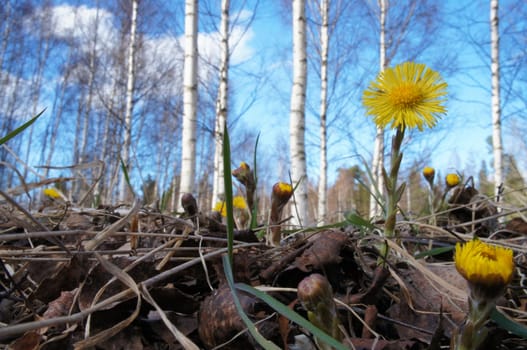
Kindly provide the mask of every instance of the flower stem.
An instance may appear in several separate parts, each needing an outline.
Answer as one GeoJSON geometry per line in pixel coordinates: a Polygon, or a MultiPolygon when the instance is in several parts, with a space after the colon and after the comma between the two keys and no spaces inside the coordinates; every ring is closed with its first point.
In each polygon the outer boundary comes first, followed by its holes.
{"type": "Polygon", "coordinates": [[[485,326],[485,322],[488,320],[489,316],[495,305],[495,301],[493,300],[478,299],[473,296],[469,296],[469,312],[468,317],[459,334],[455,338],[455,343],[452,348],[455,350],[475,350],[482,344],[486,337],[488,332],[485,326]]]}
{"type": "MultiPolygon", "coordinates": [[[[403,154],[400,149],[404,136],[405,128],[401,125],[397,130],[392,139],[392,145],[390,165],[390,171],[388,176],[385,169],[383,169],[383,174],[387,197],[386,201],[384,234],[386,238],[393,238],[395,235],[396,217],[398,208],[398,203],[404,191],[405,186],[404,182],[399,188],[397,185],[397,180],[401,162],[403,157],[403,154]]],[[[380,256],[378,264],[385,264],[389,251],[388,245],[385,241],[380,248],[380,256]]]]}
{"type": "Polygon", "coordinates": [[[398,203],[402,194],[403,186],[399,187],[397,185],[397,180],[401,162],[403,157],[403,154],[400,149],[404,136],[405,128],[400,126],[392,139],[392,147],[389,176],[385,176],[385,185],[387,192],[387,203],[385,225],[385,233],[386,237],[391,238],[395,235],[396,216],[398,207],[398,203]]]}

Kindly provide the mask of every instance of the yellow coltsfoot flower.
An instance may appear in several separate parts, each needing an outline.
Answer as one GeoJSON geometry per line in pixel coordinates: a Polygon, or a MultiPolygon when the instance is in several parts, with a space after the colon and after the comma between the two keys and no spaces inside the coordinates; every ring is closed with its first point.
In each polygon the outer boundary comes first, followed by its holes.
{"type": "Polygon", "coordinates": [[[417,128],[422,132],[423,126],[434,127],[439,116],[447,112],[444,104],[446,100],[447,86],[439,73],[429,68],[425,65],[412,62],[406,62],[391,68],[387,68],[378,75],[377,79],[370,83],[369,87],[364,91],[363,101],[367,114],[374,116],[374,121],[378,126],[383,128],[390,124],[391,128],[417,128]]]}
{"type": "MultiPolygon", "coordinates": [[[[242,196],[236,196],[234,197],[233,198],[233,209],[238,209],[243,210],[247,209],[247,204],[245,200],[242,196]]],[[[226,203],[224,201],[220,201],[215,204],[213,211],[217,212],[221,214],[221,216],[226,217],[227,215],[226,203]]]]}
{"type": "Polygon", "coordinates": [[[485,324],[495,306],[497,298],[504,293],[506,287],[512,280],[514,269],[513,253],[511,249],[487,244],[477,239],[464,243],[457,243],[455,251],[455,265],[457,270],[468,282],[471,291],[468,300],[469,308],[467,318],[457,334],[457,331],[453,336],[452,342],[454,350],[475,350],[480,348],[488,333],[485,324]]]}
{"type": "Polygon", "coordinates": [[[445,180],[446,185],[448,188],[452,188],[458,185],[461,181],[461,180],[460,176],[454,173],[450,173],[446,175],[445,180]]]}
{"type": "Polygon", "coordinates": [[[458,271],[469,283],[473,295],[477,298],[494,299],[501,295],[504,289],[512,280],[514,269],[514,263],[512,250],[502,247],[487,244],[477,239],[464,243],[457,243],[455,253],[455,264],[458,271]]]}
{"type": "Polygon", "coordinates": [[[432,167],[430,167],[426,166],[425,168],[424,166],[422,173],[426,180],[432,185],[434,181],[435,173],[435,169],[432,167]]]}

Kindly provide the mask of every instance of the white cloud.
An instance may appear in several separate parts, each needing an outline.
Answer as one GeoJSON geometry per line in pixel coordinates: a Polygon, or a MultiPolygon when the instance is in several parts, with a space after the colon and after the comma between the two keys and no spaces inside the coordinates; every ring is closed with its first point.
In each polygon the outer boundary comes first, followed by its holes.
{"type": "Polygon", "coordinates": [[[251,42],[254,36],[254,31],[250,28],[244,32],[245,29],[240,26],[233,28],[231,41],[232,59],[232,63],[237,64],[242,63],[250,59],[254,56],[254,49],[251,45],[251,42]]]}
{"type": "MultiPolygon", "coordinates": [[[[114,26],[116,22],[113,14],[105,9],[85,6],[60,5],[48,8],[42,8],[25,21],[29,33],[36,31],[35,18],[49,19],[49,34],[57,38],[74,41],[77,49],[81,52],[90,52],[94,31],[97,30],[97,55],[99,59],[99,64],[110,64],[112,47],[118,45],[118,29],[114,26]]],[[[167,67],[172,67],[171,77],[163,77],[173,79],[170,90],[170,94],[180,94],[182,85],[184,49],[184,35],[177,37],[166,34],[155,37],[150,37],[146,34],[143,38],[144,50],[143,56],[146,61],[144,75],[160,76],[167,67]]],[[[231,52],[231,64],[236,65],[253,58],[254,50],[251,45],[254,34],[253,30],[244,28],[246,20],[252,16],[251,11],[243,11],[235,15],[239,24],[232,28],[230,40],[231,52]]],[[[220,36],[218,32],[198,33],[198,48],[201,59],[199,63],[208,62],[216,68],[220,61],[220,36]]],[[[200,64],[199,68],[200,80],[204,81],[217,74],[209,65],[200,64]]],[[[99,80],[100,88],[111,90],[113,85],[112,81],[104,82],[99,80]]],[[[78,67],[78,74],[83,74],[82,67],[78,67]]],[[[111,73],[106,77],[111,80],[111,73]]]]}
{"type": "MultiPolygon", "coordinates": [[[[254,54],[254,50],[251,44],[254,34],[252,28],[246,29],[241,26],[235,26],[231,31],[231,35],[229,39],[229,43],[231,54],[230,58],[232,64],[240,64],[252,58],[254,54]]],[[[219,64],[221,52],[220,44],[221,42],[221,35],[217,32],[210,33],[200,33],[198,37],[198,50],[202,58],[216,66],[219,64]]]]}
{"type": "Polygon", "coordinates": [[[72,38],[84,41],[92,37],[94,29],[97,28],[98,40],[103,42],[111,40],[115,38],[115,29],[112,24],[113,16],[110,12],[100,8],[90,8],[84,5],[76,7],[68,5],[61,5],[52,8],[52,12],[51,17],[54,24],[54,35],[61,38],[72,38]]]}

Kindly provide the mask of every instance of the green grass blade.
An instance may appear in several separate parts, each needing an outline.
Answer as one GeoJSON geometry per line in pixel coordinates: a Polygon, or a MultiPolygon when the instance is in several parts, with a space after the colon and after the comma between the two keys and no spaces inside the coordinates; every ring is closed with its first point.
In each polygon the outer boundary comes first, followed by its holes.
{"type": "Polygon", "coordinates": [[[234,222],[233,211],[233,197],[231,168],[230,145],[230,140],[226,123],[224,127],[223,144],[223,171],[224,179],[225,201],[227,216],[227,232],[228,252],[228,256],[232,264],[233,258],[234,222]]]}
{"type": "Polygon", "coordinates": [[[247,327],[247,328],[250,333],[254,338],[264,349],[269,350],[281,350],[277,345],[263,337],[258,331],[255,325],[245,313],[239,299],[237,295],[232,272],[232,268],[229,257],[224,255],[222,259],[223,259],[224,270],[226,278],[232,294],[235,306],[240,316],[247,327]]]}
{"type": "Polygon", "coordinates": [[[370,221],[363,218],[357,214],[356,213],[352,213],[346,216],[346,222],[350,223],[356,226],[372,230],[376,227],[370,222],[370,221]]]}
{"type": "Polygon", "coordinates": [[[4,144],[17,135],[33,124],[44,112],[47,109],[44,109],[34,117],[27,122],[22,125],[9,133],[5,136],[0,139],[0,145],[4,144]]]}
{"type": "Polygon", "coordinates": [[[123,172],[125,180],[134,198],[136,197],[135,194],[135,193],[131,184],[129,175],[128,170],[126,165],[121,157],[119,157],[120,161],[121,169],[123,172]]]}
{"type": "Polygon", "coordinates": [[[454,246],[450,246],[448,247],[440,247],[429,250],[422,252],[419,253],[414,256],[415,259],[420,259],[424,257],[431,256],[433,256],[441,254],[454,250],[455,248],[454,246]]]}
{"type": "Polygon", "coordinates": [[[494,308],[491,313],[490,317],[497,325],[506,330],[512,333],[525,339],[527,339],[527,327],[521,324],[514,321],[501,312],[494,308]]]}
{"type": "Polygon", "coordinates": [[[315,326],[310,322],[291,309],[287,306],[269,295],[250,286],[242,283],[236,283],[235,287],[240,290],[244,291],[257,297],[266,303],[276,311],[295,323],[308,330],[316,337],[327,344],[338,350],[348,350],[348,348],[340,342],[315,326]]]}

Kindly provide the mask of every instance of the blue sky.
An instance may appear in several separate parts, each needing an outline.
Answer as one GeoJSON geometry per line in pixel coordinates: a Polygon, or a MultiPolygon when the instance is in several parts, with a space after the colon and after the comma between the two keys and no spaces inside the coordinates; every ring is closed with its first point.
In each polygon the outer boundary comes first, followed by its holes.
{"type": "MultiPolygon", "coordinates": [[[[412,139],[406,150],[405,165],[410,165],[415,158],[430,157],[430,164],[443,173],[455,171],[464,172],[468,175],[476,175],[483,159],[489,168],[492,160],[486,140],[491,135],[490,94],[490,66],[485,56],[489,53],[488,38],[489,34],[488,19],[489,15],[488,2],[458,1],[446,1],[445,12],[433,19],[444,29],[436,36],[426,38],[433,45],[416,60],[442,72],[449,86],[448,113],[433,131],[425,130],[418,138],[412,139]],[[455,69],[444,75],[441,67],[449,62],[437,62],[446,53],[454,59],[455,69]],[[470,38],[484,44],[472,45],[470,38]]],[[[236,8],[239,4],[233,4],[233,13],[242,13],[242,22],[235,26],[234,37],[237,44],[232,56],[231,85],[230,90],[233,94],[231,116],[244,112],[233,131],[234,137],[243,127],[261,135],[260,151],[263,164],[277,163],[281,180],[287,176],[289,97],[291,86],[291,41],[290,14],[276,1],[261,0],[256,10],[254,20],[249,28],[244,27],[252,14],[254,1],[248,1],[244,9],[236,8]],[[247,111],[244,107],[254,96],[255,101],[247,111]]],[[[329,180],[335,179],[337,168],[362,164],[359,155],[370,161],[374,130],[373,124],[363,113],[360,100],[361,90],[377,73],[378,60],[376,43],[363,40],[351,48],[350,60],[344,68],[348,73],[339,78],[338,93],[345,97],[338,107],[330,106],[329,151],[329,180]]],[[[309,76],[308,109],[306,123],[307,156],[310,179],[315,182],[318,177],[318,120],[316,109],[318,102],[317,79],[311,70],[309,76]]],[[[160,60],[181,60],[182,3],[173,14],[177,29],[165,32],[158,28],[145,39],[160,60]]],[[[521,11],[506,11],[516,0],[501,1],[503,27],[526,33],[527,14],[523,17],[521,11]]],[[[353,26],[358,19],[353,18],[343,22],[342,34],[358,40],[368,31],[371,40],[375,40],[375,25],[365,17],[360,29],[353,26]]],[[[202,54],[213,60],[218,58],[217,33],[210,29],[201,31],[199,45],[202,54]]],[[[82,19],[93,17],[94,1],[65,1],[60,3],[83,7],[82,19]]],[[[504,59],[523,53],[505,36],[502,45],[504,59]]],[[[71,21],[73,17],[65,14],[56,35],[60,36],[80,25],[71,21]]],[[[518,114],[510,117],[505,124],[504,135],[511,134],[511,123],[523,123],[526,115],[518,114]]],[[[513,138],[504,137],[506,152],[517,152],[516,145],[510,142],[513,138]]],[[[113,34],[112,18],[107,17],[107,26],[102,29],[110,38],[113,34]]],[[[403,52],[395,56],[393,64],[409,59],[403,52]]],[[[363,16],[358,7],[349,7],[351,16],[363,16]]],[[[503,109],[505,115],[511,114],[512,109],[510,100],[503,109]]],[[[174,76],[174,90],[182,83],[174,76]]],[[[524,13],[527,5],[519,5],[524,13]]],[[[414,40],[414,33],[405,39],[414,40]]],[[[215,1],[211,6],[219,6],[219,1],[215,1]]],[[[49,107],[49,101],[43,101],[43,105],[49,107]]],[[[234,161],[248,159],[239,159],[233,154],[234,161]]],[[[365,1],[373,7],[375,2],[365,1]]],[[[520,161],[527,158],[518,156],[520,161]]],[[[336,45],[329,48],[334,51],[336,45]]]]}
{"type": "MultiPolygon", "coordinates": [[[[430,140],[409,146],[407,164],[412,163],[412,156],[418,156],[422,147],[433,148],[431,164],[443,173],[455,171],[465,172],[469,175],[477,175],[483,159],[490,168],[492,161],[487,140],[491,133],[490,94],[490,69],[478,49],[462,43],[462,30],[468,30],[481,35],[489,33],[488,21],[489,11],[488,6],[473,6],[460,12],[469,2],[450,1],[446,13],[457,14],[448,20],[455,22],[460,27],[460,31],[452,29],[446,34],[452,42],[452,46],[444,49],[456,51],[458,65],[456,72],[445,78],[449,85],[449,94],[448,113],[438,124],[439,131],[432,132],[425,130],[422,138],[430,140]]],[[[267,2],[260,7],[254,27],[254,35],[250,42],[258,53],[265,51],[268,57],[276,53],[275,64],[271,78],[276,87],[281,93],[279,97],[265,98],[259,100],[243,119],[247,125],[258,128],[262,134],[262,141],[272,150],[274,144],[284,145],[277,138],[286,140],[288,135],[288,116],[290,83],[291,79],[289,70],[290,48],[290,29],[288,21],[278,7],[267,2]],[[259,123],[254,116],[265,116],[266,123],[259,123]]],[[[334,129],[329,131],[330,137],[334,142],[329,150],[330,162],[330,179],[334,179],[337,167],[351,166],[357,163],[356,153],[349,148],[347,142],[339,140],[346,136],[334,129]]],[[[316,174],[318,165],[318,155],[316,146],[318,132],[316,115],[310,114],[307,119],[308,131],[312,135],[305,138],[313,144],[308,148],[308,162],[311,169],[310,174],[316,174]]],[[[362,130],[353,134],[363,146],[361,154],[369,160],[371,156],[368,149],[373,140],[373,128],[371,123],[359,120],[362,130]]],[[[354,113],[353,117],[348,119],[348,128],[353,129],[362,115],[354,113]]],[[[351,105],[360,105],[360,99],[356,99],[351,105]]],[[[370,74],[367,78],[371,80],[376,74],[370,74]]],[[[419,62],[428,63],[425,59],[419,62]]]]}

